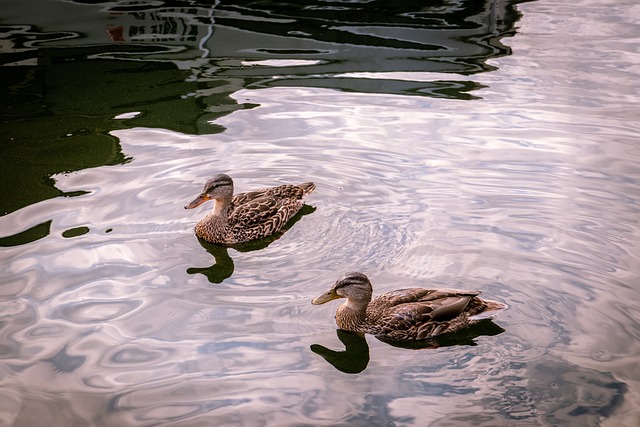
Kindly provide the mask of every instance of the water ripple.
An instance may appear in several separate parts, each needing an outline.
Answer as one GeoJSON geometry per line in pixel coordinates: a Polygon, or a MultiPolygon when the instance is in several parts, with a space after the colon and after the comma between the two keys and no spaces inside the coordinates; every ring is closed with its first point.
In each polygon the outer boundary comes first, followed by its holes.
{"type": "Polygon", "coordinates": [[[64,304],[52,311],[51,316],[54,319],[62,319],[77,324],[93,324],[97,322],[105,322],[112,321],[133,312],[144,303],[140,300],[115,301],[109,300],[94,300],[92,301],[87,301],[64,304]]]}
{"type": "MultiPolygon", "coordinates": [[[[461,425],[616,424],[632,426],[637,424],[640,335],[637,288],[640,259],[640,180],[637,109],[637,6],[626,2],[558,4],[542,1],[522,4],[522,27],[507,41],[514,54],[493,60],[493,72],[447,78],[443,74],[390,70],[339,70],[344,63],[316,59],[345,44],[319,43],[316,49],[251,49],[255,58],[199,58],[191,74],[170,61],[155,62],[165,79],[179,81],[175,98],[196,99],[195,128],[183,132],[137,126],[154,115],[153,101],[119,109],[108,112],[118,123],[66,114],[59,123],[97,127],[95,138],[109,138],[115,164],[67,172],[60,164],[52,175],[39,175],[56,194],[0,217],[2,263],[0,294],[0,424],[15,425],[157,425],[461,425]],[[366,365],[350,375],[336,369],[311,349],[343,349],[334,321],[336,305],[313,306],[309,303],[347,270],[364,270],[373,281],[374,293],[411,286],[470,288],[510,305],[494,320],[504,333],[476,337],[469,343],[409,351],[366,337],[362,348],[366,365]],[[204,180],[220,171],[232,174],[238,191],[313,179],[318,188],[306,201],[313,208],[278,239],[258,250],[214,249],[197,241],[192,228],[211,206],[186,212],[182,205],[201,190],[204,180]],[[369,89],[369,93],[313,88],[317,84],[369,89]],[[461,101],[460,89],[473,86],[480,99],[461,101]],[[411,89],[431,91],[436,97],[396,95],[411,89]],[[271,79],[274,63],[286,78],[271,79]],[[393,88],[397,93],[374,93],[377,87],[393,88]]],[[[235,6],[215,18],[222,35],[246,16],[248,8],[235,6]]],[[[291,27],[303,43],[318,35],[291,27]]],[[[359,28],[351,26],[340,34],[363,37],[359,28]]],[[[126,61],[127,66],[144,67],[143,61],[126,61]]],[[[485,29],[485,21],[469,24],[485,29]]]]}

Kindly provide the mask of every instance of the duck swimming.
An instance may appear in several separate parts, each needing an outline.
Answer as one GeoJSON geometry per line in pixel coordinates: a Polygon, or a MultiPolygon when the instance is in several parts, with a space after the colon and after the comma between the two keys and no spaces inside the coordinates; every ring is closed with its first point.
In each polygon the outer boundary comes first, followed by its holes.
{"type": "Polygon", "coordinates": [[[297,185],[283,185],[234,195],[234,186],[231,177],[225,174],[220,174],[207,180],[200,195],[186,205],[184,209],[192,209],[209,200],[214,199],[213,210],[195,225],[195,232],[197,236],[209,242],[224,245],[234,245],[260,239],[274,234],[282,230],[287,223],[303,206],[303,199],[316,188],[314,183],[308,182],[297,185]]]}
{"type": "Polygon", "coordinates": [[[346,302],[338,308],[335,317],[337,325],[342,330],[371,334],[384,339],[395,341],[413,341],[429,339],[445,333],[455,332],[469,326],[506,308],[505,304],[494,301],[479,299],[479,291],[471,291],[447,289],[442,290],[417,288],[400,289],[382,294],[372,300],[372,286],[365,273],[351,272],[342,276],[329,291],[314,299],[311,304],[318,305],[340,298],[346,298],[346,302]]]}

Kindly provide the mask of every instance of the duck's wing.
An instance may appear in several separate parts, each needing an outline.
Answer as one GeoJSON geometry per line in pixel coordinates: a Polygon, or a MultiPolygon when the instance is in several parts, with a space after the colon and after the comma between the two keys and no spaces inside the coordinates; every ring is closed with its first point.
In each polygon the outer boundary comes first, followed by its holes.
{"type": "Polygon", "coordinates": [[[253,200],[258,198],[267,196],[270,189],[268,188],[259,189],[254,191],[242,193],[237,194],[233,197],[231,205],[231,209],[234,209],[253,200]]]}
{"type": "Polygon", "coordinates": [[[450,290],[433,290],[416,288],[390,292],[382,295],[370,303],[368,312],[372,313],[372,322],[380,326],[380,333],[396,339],[426,339],[447,332],[451,327],[452,321],[458,321],[467,310],[471,302],[478,299],[474,297],[480,292],[472,291],[450,290]]]}
{"type": "Polygon", "coordinates": [[[414,288],[409,288],[391,291],[382,294],[373,300],[371,304],[381,304],[388,307],[393,307],[410,303],[422,303],[433,302],[450,297],[473,296],[479,295],[480,291],[475,291],[452,289],[436,289],[414,288]]]}
{"type": "Polygon", "coordinates": [[[229,220],[230,227],[242,229],[248,232],[253,229],[257,228],[262,235],[269,235],[281,229],[288,221],[302,206],[302,202],[291,200],[281,200],[263,196],[255,198],[246,203],[237,206],[230,215],[229,220]]]}
{"type": "Polygon", "coordinates": [[[286,200],[284,199],[300,200],[313,191],[317,187],[312,182],[308,182],[297,185],[292,185],[288,184],[275,187],[264,188],[249,192],[241,193],[235,195],[232,201],[232,208],[236,208],[239,206],[260,198],[271,198],[275,200],[286,200]]]}
{"type": "Polygon", "coordinates": [[[300,200],[310,193],[316,188],[315,184],[311,182],[308,182],[297,185],[288,185],[290,184],[269,188],[268,191],[268,195],[276,199],[293,199],[300,200]]]}

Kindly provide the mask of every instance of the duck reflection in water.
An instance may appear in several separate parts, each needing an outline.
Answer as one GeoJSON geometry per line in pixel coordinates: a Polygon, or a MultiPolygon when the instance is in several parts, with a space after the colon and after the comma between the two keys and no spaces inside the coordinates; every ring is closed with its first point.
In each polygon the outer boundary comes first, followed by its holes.
{"type": "MultiPolygon", "coordinates": [[[[346,348],[341,351],[333,350],[319,344],[310,345],[310,350],[319,355],[338,370],[350,374],[356,374],[365,370],[368,365],[370,358],[369,347],[364,333],[354,332],[337,329],[336,331],[338,338],[346,348]]],[[[417,350],[424,349],[433,349],[452,346],[477,346],[475,339],[481,336],[490,336],[502,334],[505,330],[490,319],[483,319],[471,326],[455,333],[448,333],[432,339],[417,341],[395,341],[377,337],[378,340],[395,347],[417,350]]]]}
{"type": "MultiPolygon", "coordinates": [[[[366,344],[363,333],[372,334],[382,341],[398,347],[411,348],[434,348],[439,347],[455,338],[452,345],[460,344],[459,339],[464,338],[463,344],[469,344],[469,333],[473,333],[470,343],[477,335],[494,335],[503,331],[501,327],[499,331],[482,332],[478,334],[477,327],[508,306],[499,302],[478,298],[480,292],[450,289],[435,289],[413,288],[401,289],[385,293],[372,300],[372,285],[365,274],[357,272],[351,272],[342,276],[329,291],[314,299],[311,304],[318,305],[340,298],[345,298],[346,302],[337,309],[335,317],[338,328],[358,334],[361,342],[356,345],[353,337],[338,336],[347,348],[344,353],[350,353],[349,346],[356,348],[355,352],[361,360],[366,344]],[[466,334],[461,337],[458,333],[466,334]]],[[[335,360],[337,353],[317,346],[311,349],[322,356],[331,355],[328,360],[335,360]]]]}
{"type": "Polygon", "coordinates": [[[227,246],[223,246],[209,242],[201,238],[198,238],[199,243],[207,252],[213,256],[215,263],[208,267],[192,267],[187,269],[187,274],[202,274],[207,278],[210,283],[220,283],[232,276],[234,269],[234,262],[228,251],[230,248],[238,252],[249,252],[264,249],[272,243],[277,240],[289,229],[304,216],[313,213],[317,208],[304,204],[300,210],[294,215],[280,231],[269,236],[258,240],[246,243],[227,246]]]}

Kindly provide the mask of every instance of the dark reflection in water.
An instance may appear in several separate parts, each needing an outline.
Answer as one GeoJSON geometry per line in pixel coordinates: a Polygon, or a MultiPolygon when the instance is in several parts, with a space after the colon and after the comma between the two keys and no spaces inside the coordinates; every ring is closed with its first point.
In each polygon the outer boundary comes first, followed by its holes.
{"type": "Polygon", "coordinates": [[[365,370],[369,362],[370,358],[369,348],[365,338],[364,334],[337,329],[336,331],[338,338],[346,348],[341,351],[333,350],[318,344],[311,345],[310,348],[313,352],[321,356],[334,367],[340,371],[347,373],[354,374],[359,373],[365,370]]]}
{"type": "MultiPolygon", "coordinates": [[[[340,352],[318,344],[311,345],[310,349],[321,356],[339,371],[352,374],[359,373],[365,370],[370,360],[369,348],[364,334],[336,329],[338,338],[346,348],[340,352]]],[[[494,336],[506,331],[489,319],[485,319],[467,328],[455,333],[442,335],[433,339],[414,342],[391,341],[378,338],[379,340],[395,347],[416,350],[465,345],[470,346],[477,345],[475,339],[481,336],[494,336]]]]}
{"type": "Polygon", "coordinates": [[[201,268],[195,267],[191,267],[187,269],[187,274],[202,274],[207,278],[210,283],[221,283],[226,279],[232,276],[234,269],[234,261],[228,253],[229,247],[239,252],[249,252],[264,249],[279,238],[304,216],[313,213],[316,209],[315,207],[305,204],[291,219],[280,232],[257,241],[245,243],[228,247],[222,246],[208,242],[200,238],[198,240],[202,247],[210,254],[214,257],[215,263],[208,267],[201,268]]]}
{"type": "Polygon", "coordinates": [[[68,355],[66,346],[56,354],[47,360],[53,365],[54,372],[62,374],[66,374],[71,373],[75,371],[83,365],[86,360],[86,356],[78,356],[68,355]]]}
{"type": "Polygon", "coordinates": [[[202,274],[207,278],[210,283],[221,283],[226,279],[232,276],[235,267],[233,260],[228,253],[229,248],[210,243],[198,238],[198,240],[205,250],[214,257],[215,263],[208,267],[191,267],[187,269],[187,274],[202,274]]]}
{"type": "Polygon", "coordinates": [[[0,247],[5,247],[18,246],[36,241],[45,237],[49,234],[52,221],[46,221],[16,234],[0,238],[0,247]]]}
{"type": "Polygon", "coordinates": [[[532,398],[540,412],[544,414],[545,421],[551,425],[599,425],[602,419],[611,415],[622,403],[627,387],[623,382],[617,381],[609,372],[601,372],[572,364],[561,360],[546,358],[530,364],[528,368],[529,386],[532,392],[532,398]]]}
{"type": "Polygon", "coordinates": [[[88,227],[78,227],[67,230],[65,230],[62,234],[63,237],[67,238],[71,238],[80,236],[86,234],[90,231],[88,227]]]}
{"type": "Polygon", "coordinates": [[[0,49],[0,132],[8,143],[3,149],[3,175],[0,192],[10,195],[0,200],[0,215],[5,215],[34,203],[54,197],[82,195],[84,191],[65,193],[56,188],[53,175],[101,166],[122,164],[130,161],[110,131],[134,127],[157,127],[190,134],[209,134],[225,130],[214,122],[220,117],[255,105],[240,102],[231,95],[241,89],[277,86],[318,87],[348,91],[472,99],[470,92],[483,86],[462,76],[489,70],[488,59],[511,53],[499,40],[512,34],[519,15],[512,2],[480,1],[386,2],[325,2],[315,1],[293,2],[250,1],[226,3],[179,1],[149,3],[35,0],[28,5],[33,10],[47,10],[46,14],[30,14],[9,3],[0,14],[3,22],[4,39],[0,49]],[[458,76],[448,79],[402,74],[407,73],[452,73],[458,76]]]}

